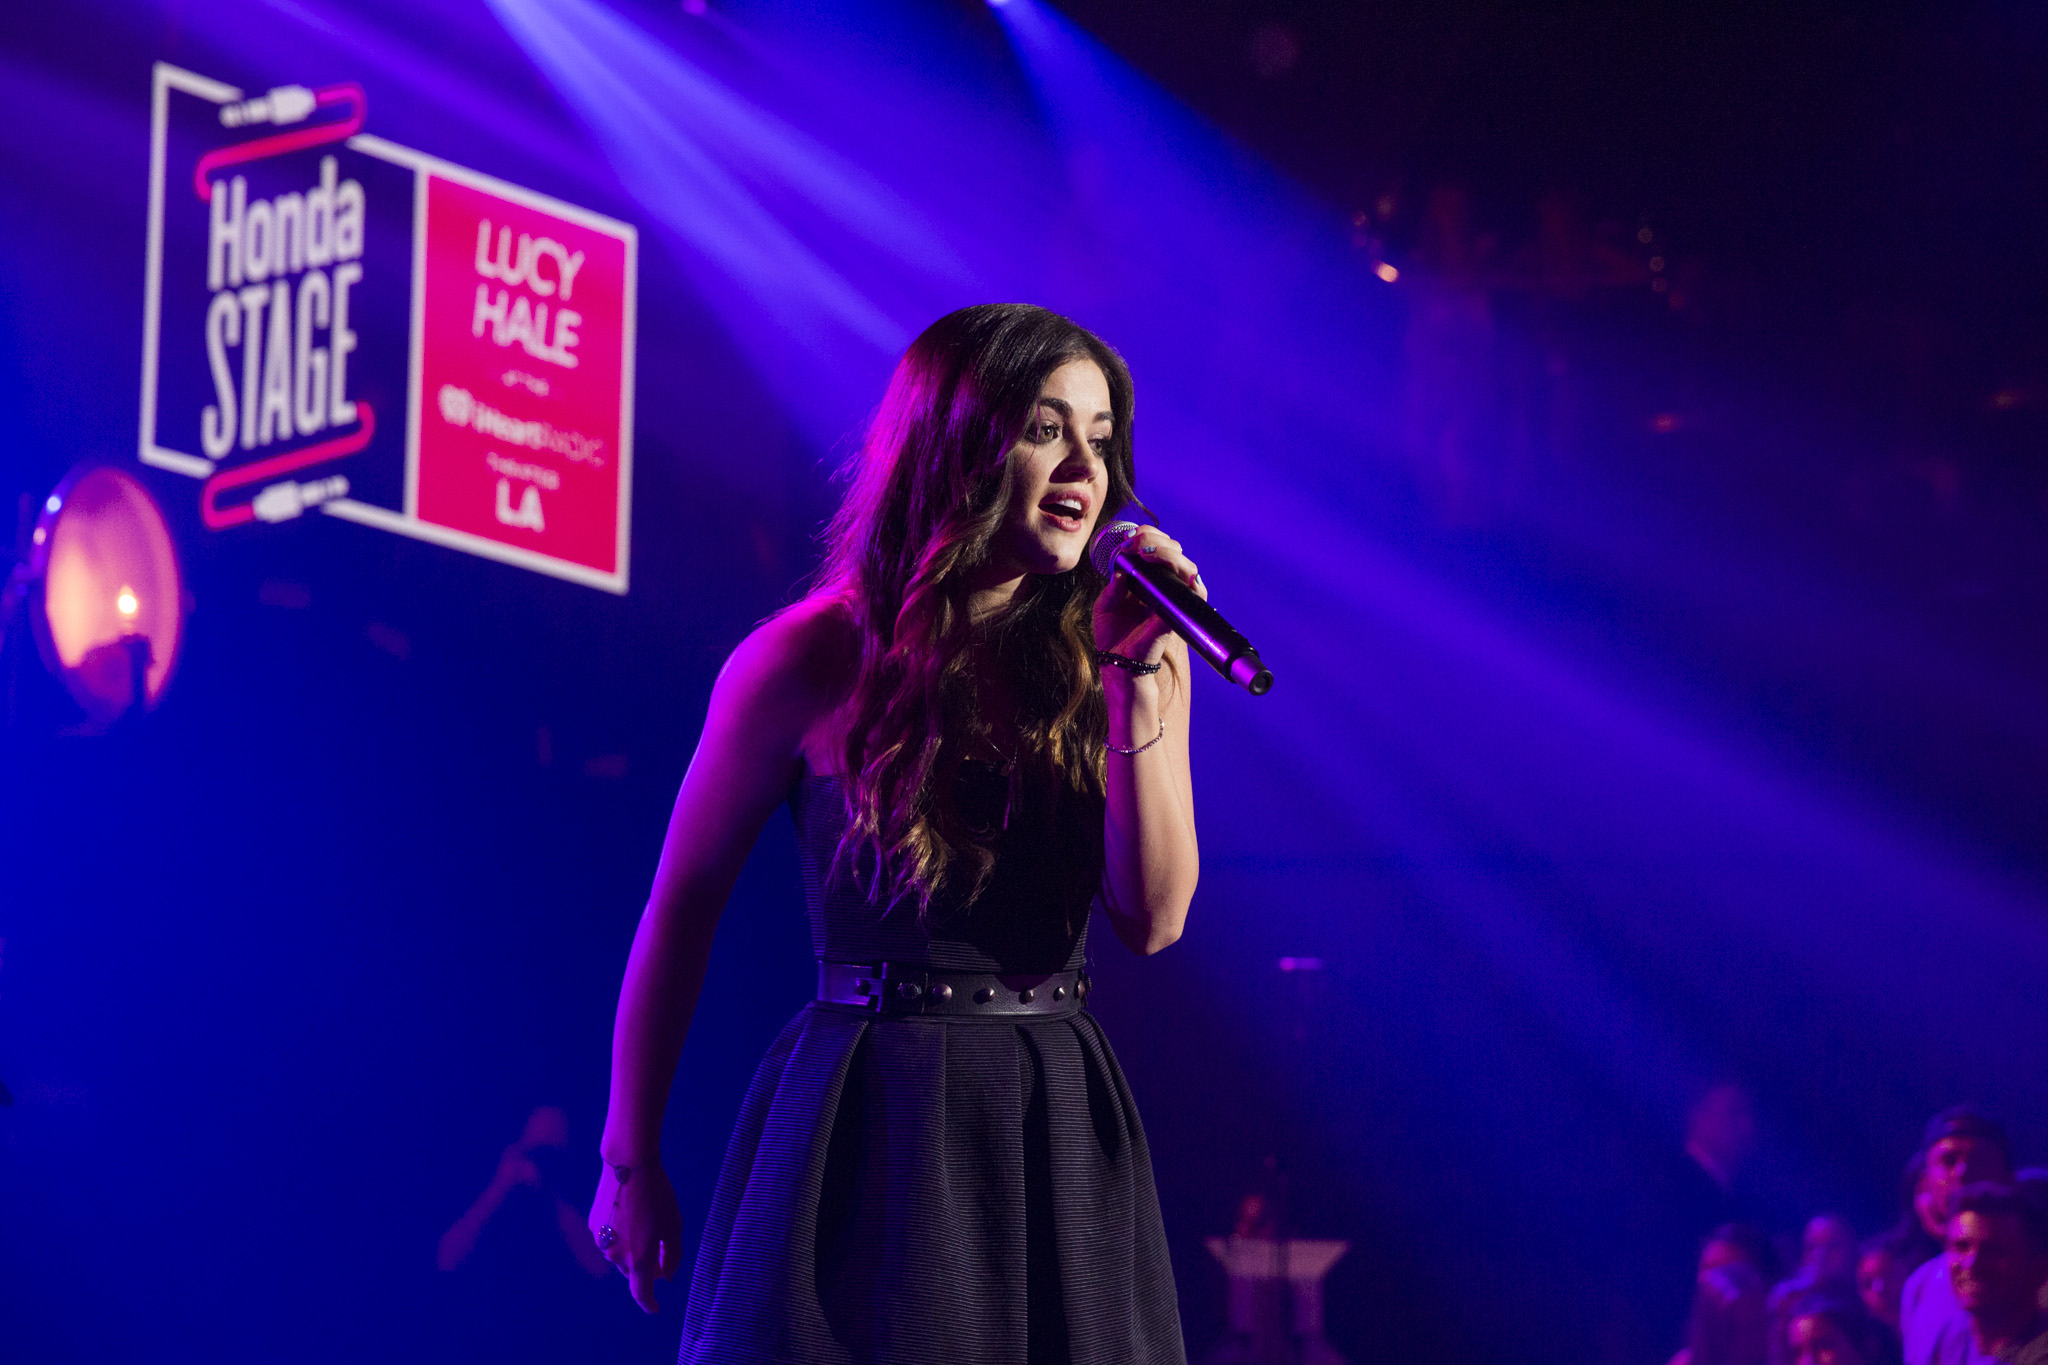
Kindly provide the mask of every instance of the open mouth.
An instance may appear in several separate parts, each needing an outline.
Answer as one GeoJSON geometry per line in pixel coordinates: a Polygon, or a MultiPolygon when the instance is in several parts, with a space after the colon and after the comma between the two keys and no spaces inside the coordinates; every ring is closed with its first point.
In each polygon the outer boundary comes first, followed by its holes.
{"type": "Polygon", "coordinates": [[[1073,530],[1081,529],[1085,523],[1088,512],[1088,502],[1084,497],[1069,493],[1056,493],[1045,498],[1039,505],[1041,512],[1064,529],[1073,530]]]}

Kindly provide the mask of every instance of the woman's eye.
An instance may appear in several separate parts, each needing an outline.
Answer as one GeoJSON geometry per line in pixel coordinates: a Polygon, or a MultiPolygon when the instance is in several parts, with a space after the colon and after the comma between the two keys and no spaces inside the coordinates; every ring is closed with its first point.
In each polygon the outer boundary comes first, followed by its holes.
{"type": "Polygon", "coordinates": [[[1057,423],[1039,423],[1034,430],[1034,439],[1040,443],[1055,441],[1060,437],[1061,429],[1057,423]]]}
{"type": "Polygon", "coordinates": [[[1106,455],[1110,446],[1110,439],[1106,437],[1095,437],[1090,440],[1089,444],[1096,453],[1106,455]]]}

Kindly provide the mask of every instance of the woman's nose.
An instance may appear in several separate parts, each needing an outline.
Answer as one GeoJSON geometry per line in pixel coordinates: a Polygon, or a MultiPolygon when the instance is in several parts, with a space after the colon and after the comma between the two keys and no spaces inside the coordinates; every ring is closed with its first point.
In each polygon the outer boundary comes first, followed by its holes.
{"type": "Polygon", "coordinates": [[[1062,477],[1062,481],[1083,478],[1092,478],[1096,472],[1106,467],[1102,455],[1090,444],[1084,440],[1070,441],[1069,446],[1056,471],[1056,477],[1062,477]]]}

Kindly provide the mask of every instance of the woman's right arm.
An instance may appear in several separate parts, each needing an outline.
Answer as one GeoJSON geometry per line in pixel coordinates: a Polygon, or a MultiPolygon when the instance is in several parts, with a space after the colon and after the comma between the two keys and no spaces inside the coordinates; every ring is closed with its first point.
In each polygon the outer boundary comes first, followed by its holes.
{"type": "Polygon", "coordinates": [[[610,1225],[617,1239],[606,1254],[628,1277],[633,1296],[647,1312],[657,1311],[652,1280],[672,1277],[683,1263],[682,1229],[674,1195],[659,1165],[660,1127],[683,1042],[705,973],[716,923],[741,867],[769,814],[784,799],[802,763],[805,740],[834,706],[853,667],[849,634],[832,603],[814,598],[758,627],[733,653],[714,684],[703,733],[679,790],[650,893],[629,954],[615,1020],[609,1106],[601,1147],[605,1167],[590,1215],[591,1230],[610,1225]],[[632,1172],[622,1187],[614,1172],[621,1166],[632,1172]]]}

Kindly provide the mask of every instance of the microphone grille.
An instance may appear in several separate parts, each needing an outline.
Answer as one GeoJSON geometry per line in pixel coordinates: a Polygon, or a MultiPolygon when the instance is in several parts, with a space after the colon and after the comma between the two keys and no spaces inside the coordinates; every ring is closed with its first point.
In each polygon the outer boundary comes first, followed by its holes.
{"type": "Polygon", "coordinates": [[[1100,531],[1090,551],[1090,562],[1098,573],[1105,577],[1110,577],[1114,557],[1123,546],[1142,529],[1138,524],[1127,521],[1117,521],[1109,524],[1100,531]]]}

